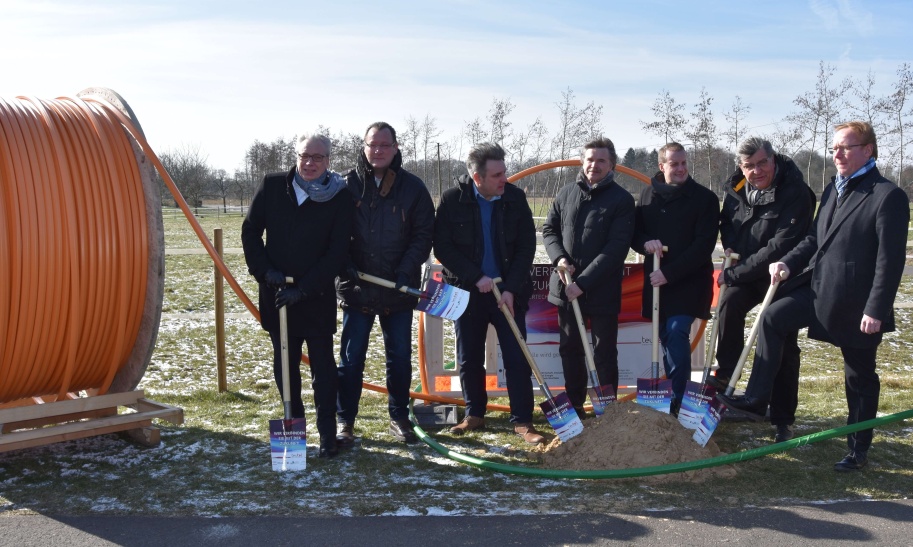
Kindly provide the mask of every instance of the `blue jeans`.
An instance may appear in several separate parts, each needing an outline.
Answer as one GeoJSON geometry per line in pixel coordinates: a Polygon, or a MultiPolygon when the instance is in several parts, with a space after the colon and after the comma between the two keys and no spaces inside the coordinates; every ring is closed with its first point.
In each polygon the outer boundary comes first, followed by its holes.
{"type": "MultiPolygon", "coordinates": [[[[532,421],[533,402],[532,371],[502,311],[497,307],[495,297],[490,293],[483,294],[473,290],[466,311],[455,322],[455,331],[459,372],[467,416],[484,417],[488,398],[486,387],[485,346],[489,323],[494,326],[500,346],[504,367],[511,414],[510,423],[528,423],[532,421]]],[[[526,336],[525,311],[516,309],[514,318],[522,337],[526,336]]]]}
{"type": "Polygon", "coordinates": [[[690,331],[695,317],[683,315],[677,315],[666,318],[665,322],[660,324],[659,332],[662,345],[664,367],[667,378],[672,380],[673,397],[677,400],[682,400],[691,372],[691,352],[690,331]]]}
{"type": "MultiPolygon", "coordinates": [[[[370,335],[376,316],[359,310],[347,309],[344,311],[341,339],[340,363],[337,369],[339,381],[337,401],[337,421],[353,424],[358,412],[358,407],[362,391],[365,363],[370,335]]],[[[394,420],[408,420],[409,390],[412,374],[412,326],[413,310],[407,309],[402,311],[379,316],[384,342],[386,358],[386,385],[388,392],[388,409],[390,418],[394,420]]]]}

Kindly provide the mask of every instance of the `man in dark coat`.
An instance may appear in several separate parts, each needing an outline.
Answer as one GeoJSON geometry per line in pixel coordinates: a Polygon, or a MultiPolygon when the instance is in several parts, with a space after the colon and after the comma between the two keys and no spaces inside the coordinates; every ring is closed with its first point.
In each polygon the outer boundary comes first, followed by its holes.
{"type": "Polygon", "coordinates": [[[643,317],[652,317],[653,287],[660,287],[659,330],[666,376],[672,381],[673,398],[669,412],[676,416],[691,373],[691,354],[690,331],[695,318],[708,319],[712,295],[713,272],[712,255],[718,235],[719,201],[713,192],[699,184],[689,175],[686,152],[681,144],[672,141],[659,150],[659,171],[653,178],[650,186],[643,189],[635,214],[635,232],[631,248],[644,255],[656,254],[662,259],[660,269],[653,271],[652,259],[644,264],[643,317]],[[662,252],[665,245],[669,251],[662,252]]]}
{"type": "Polygon", "coordinates": [[[370,335],[375,319],[379,318],[386,354],[386,385],[388,392],[389,432],[397,440],[409,443],[418,442],[408,418],[409,390],[412,374],[412,319],[417,299],[396,289],[404,286],[417,287],[421,282],[421,267],[431,251],[434,220],[434,204],[423,181],[403,168],[394,128],[385,122],[377,122],[367,127],[363,150],[358,156],[356,168],[346,175],[346,183],[356,203],[355,222],[348,272],[340,276],[336,292],[344,310],[341,341],[337,411],[337,442],[345,447],[354,441],[353,428],[362,391],[363,376],[370,335]],[[395,289],[385,288],[357,278],[358,271],[396,282],[395,289]]]}
{"type": "Polygon", "coordinates": [[[585,144],[582,153],[582,168],[575,183],[564,186],[558,193],[549,210],[543,229],[543,241],[550,260],[556,269],[550,276],[548,301],[557,306],[560,331],[559,346],[566,392],[578,415],[583,418],[587,384],[585,353],[575,316],[570,302],[576,299],[586,320],[590,323],[594,347],[594,360],[600,384],[618,387],[618,364],[617,349],[618,317],[621,307],[621,288],[624,263],[634,230],[634,198],[614,180],[617,156],[613,142],[605,137],[585,144]]]}
{"type": "MultiPolygon", "coordinates": [[[[815,195],[805,182],[801,172],[790,158],[775,153],[769,141],[752,136],[741,143],[738,150],[739,164],[730,178],[720,217],[721,240],[727,256],[734,251],[741,258],[719,275],[718,284],[727,284],[727,289],[719,304],[717,317],[719,338],[716,355],[719,366],[715,376],[710,376],[707,381],[720,392],[725,391],[744,348],[745,317],[750,310],[762,302],[770,285],[768,269],[769,264],[778,261],[797,245],[806,234],[814,216],[815,195]]],[[[781,366],[770,401],[771,422],[776,428],[776,443],[792,439],[798,398],[800,354],[797,331],[786,337],[781,366]]]]}
{"type": "MultiPolygon", "coordinates": [[[[844,360],[845,390],[849,412],[847,423],[852,424],[876,418],[881,383],[875,369],[877,349],[884,333],[895,330],[893,304],[905,264],[907,229],[910,217],[909,200],[903,191],[881,175],[876,165],[877,143],[874,130],[868,122],[854,121],[836,126],[832,151],[838,174],[822,195],[821,205],[809,233],[782,261],[769,265],[771,281],[798,272],[789,284],[793,287],[770,306],[763,317],[751,376],[744,397],[717,396],[723,403],[738,412],[756,415],[766,407],[781,360],[785,338],[791,332],[807,326],[809,337],[831,343],[840,348],[844,360]]],[[[835,471],[856,471],[866,466],[873,435],[872,428],[847,435],[849,453],[835,465],[835,471]]]]}
{"type": "Polygon", "coordinates": [[[465,406],[465,419],[449,431],[457,435],[483,428],[485,424],[484,416],[488,399],[485,378],[485,343],[489,323],[495,327],[502,354],[511,414],[510,420],[516,433],[530,444],[542,443],[545,439],[532,425],[533,397],[530,367],[500,307],[504,305],[513,316],[521,333],[525,337],[525,317],[532,288],[530,271],[535,253],[536,239],[532,213],[523,191],[506,181],[505,151],[498,144],[482,143],[473,147],[468,156],[467,165],[470,176],[461,176],[456,187],[445,191],[437,210],[433,244],[435,257],[444,265],[444,281],[471,292],[467,308],[455,323],[457,359],[465,406]],[[495,301],[492,290],[494,278],[501,278],[501,301],[495,301]]]}
{"type": "Polygon", "coordinates": [[[248,214],[242,225],[242,242],[249,271],[259,283],[259,302],[262,328],[269,333],[274,349],[274,374],[277,386],[282,394],[281,343],[278,308],[287,307],[289,367],[292,418],[304,418],[300,366],[303,344],[307,342],[320,440],[319,457],[332,457],[337,454],[334,415],[337,392],[336,368],[333,353],[333,335],[336,330],[336,304],[334,280],[344,265],[348,255],[354,207],[351,196],[345,191],[345,181],[339,174],[328,171],[331,142],[326,136],[301,136],[296,146],[298,164],[287,172],[267,175],[252,199],[248,214]],[[285,277],[293,277],[294,283],[287,286],[285,277]]]}

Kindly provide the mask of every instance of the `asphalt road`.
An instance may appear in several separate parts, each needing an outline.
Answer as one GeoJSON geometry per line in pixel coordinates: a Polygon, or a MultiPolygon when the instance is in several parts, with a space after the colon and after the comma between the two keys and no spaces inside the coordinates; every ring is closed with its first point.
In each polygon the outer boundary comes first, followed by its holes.
{"type": "Polygon", "coordinates": [[[468,517],[462,516],[309,518],[305,517],[201,518],[190,517],[172,518],[133,516],[90,516],[0,515],[0,546],[60,546],[73,547],[119,545],[129,546],[238,545],[369,545],[373,546],[422,544],[505,546],[514,545],[612,545],[623,544],[662,545],[704,545],[735,544],[772,546],[781,545],[835,545],[852,542],[910,546],[913,541],[913,500],[845,502],[815,505],[746,508],[736,512],[700,511],[667,511],[637,514],[595,514],[468,517]]]}

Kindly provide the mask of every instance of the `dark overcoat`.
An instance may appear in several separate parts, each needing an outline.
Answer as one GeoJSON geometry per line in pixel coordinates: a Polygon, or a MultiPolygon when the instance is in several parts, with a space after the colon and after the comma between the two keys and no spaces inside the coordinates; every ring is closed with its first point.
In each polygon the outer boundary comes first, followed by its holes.
{"type": "MultiPolygon", "coordinates": [[[[543,242],[551,263],[555,266],[562,257],[575,266],[574,280],[583,293],[578,299],[582,312],[588,315],[618,315],[621,307],[621,286],[624,266],[634,229],[634,201],[630,193],[615,182],[613,174],[591,188],[581,174],[575,182],[562,188],[551,205],[543,229],[543,242]]],[[[548,301],[556,305],[567,305],[567,296],[556,270],[550,276],[548,301]]]]}
{"type": "Polygon", "coordinates": [[[331,335],[336,332],[336,300],[334,280],[344,266],[348,253],[352,232],[354,205],[351,195],[343,189],[327,202],[317,202],[309,198],[299,205],[292,185],[295,172],[294,167],[287,173],[276,173],[267,175],[253,197],[247,216],[242,224],[241,238],[249,271],[259,283],[259,302],[262,329],[273,332],[279,329],[278,311],[275,306],[275,291],[265,284],[264,276],[271,267],[295,279],[295,284],[307,295],[304,300],[287,308],[289,333],[293,336],[306,337],[320,335],[331,335]]]}
{"type": "MultiPolygon", "coordinates": [[[[654,176],[651,186],[642,190],[635,217],[635,229],[632,247],[638,253],[645,254],[644,245],[647,241],[659,239],[669,250],[663,253],[660,268],[668,283],[660,287],[660,320],[677,315],[708,319],[712,297],[713,270],[712,255],[717,240],[720,205],[715,194],[689,177],[673,195],[665,196],[657,190],[657,186],[665,183],[662,172],[654,176]]],[[[653,270],[653,255],[645,259],[642,315],[648,318],[652,316],[653,288],[648,279],[653,270]]]]}
{"type": "Polygon", "coordinates": [[[810,278],[815,314],[809,329],[809,337],[828,342],[840,347],[867,348],[879,344],[883,333],[895,330],[893,304],[904,269],[908,228],[910,218],[909,199],[904,191],[882,176],[876,167],[850,181],[843,197],[839,199],[833,181],[824,191],[818,213],[808,236],[783,259],[792,275],[810,278]],[[863,314],[882,321],[881,333],[865,334],[859,329],[863,314]]]}

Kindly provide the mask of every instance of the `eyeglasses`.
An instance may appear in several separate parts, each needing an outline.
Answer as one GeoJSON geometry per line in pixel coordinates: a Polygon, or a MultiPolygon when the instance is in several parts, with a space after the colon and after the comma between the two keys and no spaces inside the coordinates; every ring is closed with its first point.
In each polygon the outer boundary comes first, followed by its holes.
{"type": "Polygon", "coordinates": [[[371,143],[365,142],[364,145],[366,149],[373,150],[388,151],[393,148],[396,144],[376,143],[371,143]]]}
{"type": "Polygon", "coordinates": [[[305,163],[310,160],[315,163],[319,163],[325,160],[329,156],[318,154],[309,154],[301,153],[297,155],[301,161],[305,163]]]}
{"type": "Polygon", "coordinates": [[[753,171],[757,169],[762,169],[766,167],[769,162],[770,158],[769,156],[761,160],[756,163],[742,163],[741,168],[745,171],[753,171]]]}
{"type": "Polygon", "coordinates": [[[835,155],[839,153],[847,154],[850,150],[855,147],[865,146],[865,144],[853,144],[855,145],[836,146],[830,150],[830,155],[835,155]]]}

